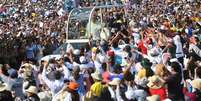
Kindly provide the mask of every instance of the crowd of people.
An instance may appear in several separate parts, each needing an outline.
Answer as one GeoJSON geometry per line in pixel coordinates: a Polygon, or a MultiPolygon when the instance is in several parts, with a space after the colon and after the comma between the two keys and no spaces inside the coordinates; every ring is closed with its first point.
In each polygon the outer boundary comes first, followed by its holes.
{"type": "Polygon", "coordinates": [[[0,101],[200,101],[201,97],[201,5],[201,0],[79,0],[72,1],[70,0],[0,0],[0,101]],[[78,48],[74,48],[72,44],[68,44],[67,49],[62,49],[60,54],[52,55],[54,51],[66,41],[66,27],[69,11],[76,7],[83,7],[107,5],[121,5],[125,5],[121,8],[113,8],[105,11],[103,20],[105,23],[103,28],[89,32],[89,41],[85,46],[78,48]],[[101,36],[102,32],[106,34],[107,38],[101,36]]]}
{"type": "MultiPolygon", "coordinates": [[[[78,7],[101,6],[102,3],[98,2],[83,0],[78,2],[78,0],[76,2],[71,0],[41,0],[43,1],[37,0],[1,0],[0,3],[0,40],[1,44],[0,45],[0,62],[7,63],[9,59],[9,61],[12,65],[15,68],[19,67],[20,62],[26,58],[26,54],[30,54],[29,58],[33,58],[33,51],[37,54],[37,50],[43,51],[43,54],[40,53],[34,57],[40,58],[43,56],[51,54],[56,48],[65,42],[66,34],[66,27],[68,18],[68,14],[73,8],[78,7]]],[[[115,5],[119,3],[111,2],[107,5],[115,5]]],[[[103,4],[106,4],[105,1],[103,4]]]]}

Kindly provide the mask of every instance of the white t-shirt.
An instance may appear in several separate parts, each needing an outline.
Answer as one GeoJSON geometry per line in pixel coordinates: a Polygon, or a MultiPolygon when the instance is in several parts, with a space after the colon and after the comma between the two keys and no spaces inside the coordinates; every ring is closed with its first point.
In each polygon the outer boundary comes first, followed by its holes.
{"type": "Polygon", "coordinates": [[[180,42],[180,37],[181,36],[177,35],[173,38],[174,42],[175,46],[176,44],[176,58],[179,58],[184,56],[182,45],[181,40],[180,42]]]}

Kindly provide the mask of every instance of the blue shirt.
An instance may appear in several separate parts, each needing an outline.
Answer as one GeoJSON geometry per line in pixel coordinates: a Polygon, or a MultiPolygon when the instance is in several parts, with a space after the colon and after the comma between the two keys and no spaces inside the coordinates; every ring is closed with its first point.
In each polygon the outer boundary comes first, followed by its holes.
{"type": "Polygon", "coordinates": [[[79,84],[78,90],[78,94],[81,96],[84,96],[86,91],[85,92],[84,82],[83,84],[84,80],[84,75],[82,74],[80,74],[80,76],[78,80],[75,81],[79,84]]]}
{"type": "Polygon", "coordinates": [[[187,32],[188,37],[191,37],[193,34],[193,29],[192,28],[188,28],[188,34],[187,32]]]}
{"type": "Polygon", "coordinates": [[[34,57],[34,47],[30,46],[29,45],[26,49],[26,57],[29,59],[33,59],[34,57]]]}
{"type": "Polygon", "coordinates": [[[119,75],[111,74],[109,79],[110,79],[111,82],[114,78],[119,78],[121,81],[123,78],[123,74],[117,74],[119,75]]]}

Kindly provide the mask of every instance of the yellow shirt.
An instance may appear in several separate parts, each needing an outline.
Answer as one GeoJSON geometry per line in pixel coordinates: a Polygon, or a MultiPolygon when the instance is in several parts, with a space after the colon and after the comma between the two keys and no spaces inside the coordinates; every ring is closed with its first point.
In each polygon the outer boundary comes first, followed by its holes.
{"type": "Polygon", "coordinates": [[[93,95],[96,96],[100,96],[100,94],[103,88],[103,86],[101,82],[95,82],[91,87],[90,89],[93,95]]]}
{"type": "Polygon", "coordinates": [[[139,70],[137,74],[137,77],[140,79],[144,77],[146,77],[146,70],[143,68],[139,70]]]}

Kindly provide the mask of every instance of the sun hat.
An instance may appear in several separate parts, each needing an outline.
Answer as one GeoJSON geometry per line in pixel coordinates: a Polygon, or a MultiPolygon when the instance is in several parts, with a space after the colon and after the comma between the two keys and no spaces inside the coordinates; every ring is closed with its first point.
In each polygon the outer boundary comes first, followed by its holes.
{"type": "Polygon", "coordinates": [[[194,79],[192,82],[192,86],[193,88],[201,90],[201,79],[194,79]]]}
{"type": "Polygon", "coordinates": [[[91,75],[93,79],[98,80],[102,80],[102,75],[98,72],[97,71],[91,74],[91,75]]]}
{"type": "Polygon", "coordinates": [[[147,101],[160,101],[160,96],[158,95],[151,95],[153,96],[149,96],[145,99],[147,99],[147,101]]]}
{"type": "Polygon", "coordinates": [[[148,82],[149,81],[147,85],[149,88],[154,89],[158,89],[164,86],[164,83],[159,76],[155,75],[153,76],[148,78],[148,82]]]}
{"type": "Polygon", "coordinates": [[[120,83],[120,79],[118,78],[114,78],[113,80],[109,82],[109,85],[118,85],[120,83]]]}
{"type": "Polygon", "coordinates": [[[37,90],[36,86],[31,86],[26,90],[25,91],[30,93],[37,94],[37,90]]]}
{"type": "Polygon", "coordinates": [[[7,87],[6,83],[4,83],[0,82],[0,92],[1,92],[7,89],[7,87]]]}
{"type": "Polygon", "coordinates": [[[79,86],[79,84],[75,82],[68,82],[70,83],[66,86],[70,89],[73,90],[77,90],[79,86]]]}

